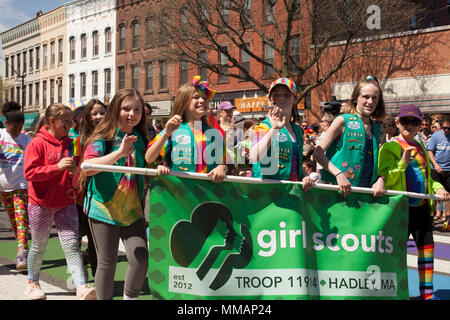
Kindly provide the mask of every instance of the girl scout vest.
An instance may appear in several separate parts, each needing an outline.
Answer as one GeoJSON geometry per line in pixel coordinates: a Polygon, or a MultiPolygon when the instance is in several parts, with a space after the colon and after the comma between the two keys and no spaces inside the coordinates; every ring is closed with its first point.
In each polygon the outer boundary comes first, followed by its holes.
{"type": "MultiPolygon", "coordinates": [[[[101,172],[91,177],[88,187],[88,192],[92,195],[94,199],[102,203],[110,201],[114,195],[118,187],[124,173],[112,172],[101,172]],[[98,190],[97,186],[101,186],[98,190]]],[[[144,158],[146,147],[140,135],[136,129],[133,129],[133,135],[138,137],[137,141],[133,144],[134,148],[134,154],[135,166],[141,168],[145,167],[145,158],[144,158]]],[[[124,132],[117,130],[116,137],[113,142],[105,142],[105,155],[118,149],[125,134],[124,132]]],[[[142,201],[143,193],[143,175],[137,175],[139,191],[141,199],[142,201]]],[[[126,157],[122,157],[113,165],[125,166],[126,157]]]]}
{"type": "MultiPolygon", "coordinates": [[[[177,171],[196,172],[196,166],[202,162],[203,155],[199,155],[197,145],[192,131],[187,122],[183,122],[178,129],[174,132],[169,140],[169,145],[165,156],[165,160],[172,171],[177,171]]],[[[224,146],[222,137],[219,131],[208,126],[202,123],[202,129],[206,142],[206,153],[204,149],[202,154],[206,154],[207,172],[209,172],[215,168],[218,164],[223,164],[223,158],[224,146]]]]}
{"type": "MultiPolygon", "coordinates": [[[[252,173],[252,177],[273,179],[288,180],[291,172],[292,158],[292,141],[289,133],[285,126],[283,127],[276,136],[273,137],[271,145],[266,156],[258,162],[253,164],[252,173]]],[[[299,182],[302,178],[303,144],[303,134],[301,128],[297,125],[291,122],[293,128],[297,139],[298,165],[299,182]]],[[[271,128],[270,121],[267,117],[262,123],[271,128]]]]}
{"type": "MultiPolygon", "coordinates": [[[[358,186],[364,167],[363,168],[365,153],[366,155],[365,146],[366,136],[363,124],[358,115],[348,114],[342,114],[345,120],[345,129],[337,145],[333,142],[327,150],[327,156],[334,165],[345,174],[350,183],[354,186],[358,186]]],[[[371,180],[371,185],[376,182],[377,176],[379,143],[380,127],[377,123],[371,121],[372,127],[373,159],[373,170],[371,180]]],[[[322,180],[336,184],[336,177],[324,169],[322,171],[322,180]]]]}

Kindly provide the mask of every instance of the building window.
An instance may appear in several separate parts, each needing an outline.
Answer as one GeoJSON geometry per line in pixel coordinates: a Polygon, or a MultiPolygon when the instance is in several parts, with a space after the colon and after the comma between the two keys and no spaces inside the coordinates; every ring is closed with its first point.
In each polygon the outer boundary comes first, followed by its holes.
{"type": "Polygon", "coordinates": [[[132,68],[132,87],[137,90],[138,90],[139,74],[139,67],[137,65],[133,65],[132,68]]]}
{"type": "Polygon", "coordinates": [[[436,1],[434,0],[430,0],[430,9],[435,10],[436,8],[436,1]]]}
{"type": "Polygon", "coordinates": [[[222,17],[223,21],[221,22],[224,24],[228,24],[229,18],[229,0],[223,0],[223,4],[222,17]]]}
{"type": "Polygon", "coordinates": [[[30,49],[29,52],[29,72],[32,72],[33,70],[33,63],[34,65],[33,56],[33,49],[30,49]]]}
{"type": "Polygon", "coordinates": [[[20,76],[21,72],[21,65],[20,54],[17,54],[17,74],[19,74],[20,76]]]}
{"type": "Polygon", "coordinates": [[[410,20],[410,28],[413,30],[417,29],[417,18],[416,16],[412,16],[410,20]]]}
{"type": "Polygon", "coordinates": [[[44,46],[43,44],[43,68],[47,67],[48,51],[48,47],[46,43],[44,46]]]}
{"type": "Polygon", "coordinates": [[[53,66],[55,65],[56,61],[56,46],[54,41],[50,43],[50,65],[53,66]]]}
{"type": "Polygon", "coordinates": [[[125,67],[118,67],[119,79],[119,89],[121,89],[125,88],[125,67]]]}
{"type": "Polygon", "coordinates": [[[63,39],[58,39],[58,62],[59,64],[63,63],[63,39]]]}
{"type": "Polygon", "coordinates": [[[80,76],[80,97],[85,97],[86,95],[86,75],[85,73],[81,73],[80,76]]]}
{"type": "Polygon", "coordinates": [[[87,54],[87,39],[86,34],[82,34],[80,38],[81,52],[81,59],[82,59],[86,58],[87,54]]]}
{"type": "Polygon", "coordinates": [[[40,100],[40,83],[39,81],[35,83],[35,103],[38,104],[39,104],[40,100]]]}
{"type": "Polygon", "coordinates": [[[112,49],[112,38],[111,27],[110,29],[109,27],[105,29],[105,54],[111,53],[112,49]]]}
{"type": "MultiPolygon", "coordinates": [[[[273,65],[274,61],[274,50],[270,45],[266,44],[264,46],[264,58],[268,63],[273,65]]],[[[274,69],[269,65],[264,65],[264,76],[270,77],[274,75],[274,69]]]]}
{"type": "Polygon", "coordinates": [[[70,76],[69,74],[69,98],[74,98],[75,96],[75,77],[72,73],[70,76]]]}
{"type": "Polygon", "coordinates": [[[33,105],[33,101],[32,103],[33,97],[33,84],[31,83],[29,84],[28,85],[28,105],[31,106],[33,105]]]}
{"type": "Polygon", "coordinates": [[[105,76],[105,86],[104,91],[105,95],[110,95],[111,93],[111,69],[106,69],[104,70],[105,76]]]}
{"type": "MultiPolygon", "coordinates": [[[[15,63],[14,61],[15,57],[13,56],[11,56],[11,77],[14,77],[15,75],[15,63]]],[[[14,96],[13,98],[10,100],[14,100],[14,96]]]]}
{"type": "Polygon", "coordinates": [[[27,52],[25,52],[27,51],[23,52],[22,57],[23,55],[23,73],[26,73],[27,71],[27,52]]]}
{"type": "Polygon", "coordinates": [[[146,63],[146,85],[145,89],[146,91],[150,91],[153,90],[153,84],[152,86],[153,80],[153,64],[151,63],[146,63]]]}
{"type": "Polygon", "coordinates": [[[205,51],[200,51],[198,54],[198,59],[200,63],[199,68],[199,74],[201,77],[203,81],[207,81],[207,68],[204,66],[208,64],[207,56],[207,52],[205,51]]]}
{"type": "Polygon", "coordinates": [[[13,101],[14,101],[14,88],[13,86],[10,90],[10,100],[13,101]]]}
{"type": "Polygon", "coordinates": [[[69,38],[69,45],[70,59],[71,61],[75,59],[75,36],[74,38],[73,36],[69,38]]]}
{"type": "Polygon", "coordinates": [[[138,48],[139,46],[139,33],[140,23],[137,21],[136,21],[132,24],[133,34],[133,48],[138,48]]]}
{"type": "Polygon", "coordinates": [[[149,19],[146,20],[146,46],[153,47],[153,20],[149,18],[149,19]]]}
{"type": "Polygon", "coordinates": [[[21,91],[20,87],[16,87],[16,99],[15,101],[19,103],[20,104],[21,104],[21,100],[20,95],[21,91]]]}
{"type": "Polygon", "coordinates": [[[188,82],[188,62],[183,61],[183,62],[180,63],[180,85],[184,84],[188,82]]]}
{"type": "Polygon", "coordinates": [[[228,57],[224,54],[221,51],[220,56],[220,68],[219,81],[226,81],[228,80],[228,76],[226,75],[228,72],[228,57]]]}
{"type": "Polygon", "coordinates": [[[62,89],[63,91],[62,83],[62,79],[61,77],[57,79],[57,100],[58,98],[57,102],[59,103],[62,103],[62,89]]]}
{"type": "Polygon", "coordinates": [[[92,35],[93,39],[93,56],[98,56],[99,54],[99,35],[98,31],[94,31],[92,35]]]}
{"type": "MultiPolygon", "coordinates": [[[[300,39],[298,35],[290,40],[290,54],[293,60],[298,64],[300,63],[300,39]]],[[[289,68],[290,72],[297,72],[300,70],[299,69],[294,63],[290,63],[289,68]]]]}
{"type": "Polygon", "coordinates": [[[167,89],[168,85],[168,65],[167,61],[160,61],[160,89],[167,89]]]}
{"type": "MultiPolygon", "coordinates": [[[[241,51],[241,64],[242,68],[246,70],[249,74],[250,72],[250,56],[246,51],[242,50],[241,51]]],[[[244,76],[243,72],[242,71],[241,75],[244,76]]],[[[249,47],[248,43],[247,46],[249,47]]]]}
{"type": "Polygon", "coordinates": [[[43,86],[43,106],[46,110],[47,106],[47,81],[45,80],[42,82],[43,86]]]}
{"type": "Polygon", "coordinates": [[[35,49],[36,53],[35,51],[36,61],[36,70],[39,70],[40,68],[40,47],[36,47],[35,49]]]}
{"type": "Polygon", "coordinates": [[[269,1],[264,1],[265,9],[265,21],[268,22],[272,22],[272,19],[273,7],[275,4],[276,0],[267,0],[269,1]]]}
{"type": "Polygon", "coordinates": [[[55,85],[55,81],[56,80],[52,79],[50,81],[50,103],[51,105],[54,104],[55,100],[54,101],[55,85]]]}
{"type": "Polygon", "coordinates": [[[5,78],[8,78],[9,76],[9,59],[7,56],[5,59],[5,78]]]}
{"type": "Polygon", "coordinates": [[[98,94],[98,71],[93,71],[92,74],[92,96],[97,96],[98,94]]]}
{"type": "Polygon", "coordinates": [[[126,29],[124,25],[120,25],[119,28],[119,50],[124,50],[126,49],[126,45],[125,40],[126,42],[126,29]]]}

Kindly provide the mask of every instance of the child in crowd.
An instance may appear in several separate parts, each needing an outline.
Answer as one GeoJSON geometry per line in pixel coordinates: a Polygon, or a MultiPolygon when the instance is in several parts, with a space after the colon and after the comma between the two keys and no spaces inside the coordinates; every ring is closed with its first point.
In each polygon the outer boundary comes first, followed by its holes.
{"type": "Polygon", "coordinates": [[[298,181],[303,181],[303,190],[310,190],[315,182],[303,171],[302,163],[303,155],[303,132],[299,124],[300,119],[296,107],[295,101],[297,94],[296,84],[287,78],[279,78],[271,84],[268,95],[273,107],[269,110],[267,118],[255,127],[255,133],[250,152],[250,158],[253,162],[252,173],[252,177],[298,181]]]}
{"type": "Polygon", "coordinates": [[[17,270],[27,270],[28,245],[28,237],[29,227],[27,210],[28,200],[28,184],[24,176],[24,153],[27,146],[32,139],[21,132],[25,119],[20,105],[15,102],[7,102],[2,107],[2,113],[5,117],[5,124],[6,128],[0,129],[0,196],[7,214],[10,220],[11,226],[18,245],[17,250],[17,255],[15,261],[17,270]]]}
{"type": "MultiPolygon", "coordinates": [[[[387,142],[381,147],[378,165],[378,173],[384,177],[387,189],[423,193],[434,193],[440,196],[444,202],[450,200],[450,195],[441,184],[431,179],[430,161],[425,148],[421,142],[415,140],[414,136],[418,133],[422,120],[422,115],[419,108],[414,105],[402,105],[396,121],[400,134],[389,142],[387,142]]],[[[426,300],[431,299],[436,299],[433,295],[433,267],[434,247],[432,218],[430,214],[430,202],[424,199],[409,198],[409,213],[408,236],[412,234],[418,250],[419,289],[421,298],[426,300]]]]}
{"type": "MultiPolygon", "coordinates": [[[[95,276],[97,265],[97,258],[93,241],[92,234],[89,227],[88,219],[83,209],[84,198],[87,187],[87,185],[80,186],[78,177],[74,179],[78,190],[76,201],[77,208],[79,216],[79,237],[87,236],[88,239],[86,252],[83,252],[83,258],[85,261],[85,265],[88,261],[91,267],[92,275],[95,276]]],[[[106,107],[103,102],[98,99],[92,98],[86,105],[81,115],[80,126],[79,124],[80,134],[77,139],[80,139],[81,150],[84,150],[85,143],[96,127],[105,116],[106,111],[106,107]]]]}
{"type": "Polygon", "coordinates": [[[382,92],[378,80],[370,75],[355,86],[351,98],[346,107],[346,114],[341,114],[337,116],[316,147],[313,156],[317,163],[323,167],[321,180],[338,184],[341,194],[345,197],[350,194],[352,186],[369,187],[374,188],[374,196],[382,196],[386,193],[383,177],[378,175],[377,171],[380,134],[380,126],[374,121],[383,119],[385,112],[385,107],[382,92]]]}
{"type": "Polygon", "coordinates": [[[24,175],[29,184],[29,202],[28,206],[29,222],[32,239],[32,243],[28,257],[28,284],[24,294],[31,299],[45,299],[45,295],[39,284],[39,275],[44,253],[46,248],[53,222],[55,222],[62,248],[65,254],[69,272],[71,272],[77,292],[77,299],[95,300],[95,289],[87,286],[87,276],[84,269],[78,239],[78,215],[74,200],[72,184],[72,178],[75,172],[79,155],[74,141],[67,136],[72,123],[73,114],[69,107],[61,104],[52,104],[46,109],[45,116],[38,129],[38,134],[30,142],[25,152],[24,175]]]}
{"type": "MultiPolygon", "coordinates": [[[[141,205],[143,194],[143,179],[141,175],[110,172],[82,171],[80,175],[80,185],[84,185],[88,175],[90,177],[84,202],[84,210],[88,217],[90,227],[96,250],[98,262],[95,279],[98,300],[112,300],[114,293],[114,279],[120,238],[124,244],[128,262],[128,267],[125,278],[123,300],[137,300],[145,280],[148,263],[148,255],[146,225],[141,205]]],[[[105,117],[96,127],[85,143],[84,162],[107,165],[115,165],[133,167],[145,167],[144,157],[147,138],[146,118],[144,114],[144,102],[139,92],[134,89],[125,88],[118,91],[107,108],[105,117]]]]}
{"type": "Polygon", "coordinates": [[[182,171],[203,173],[207,173],[213,182],[220,182],[224,179],[227,172],[226,157],[225,147],[219,130],[210,127],[207,120],[209,107],[208,104],[215,92],[208,87],[206,82],[202,82],[200,77],[196,76],[191,84],[186,84],[180,87],[175,97],[172,115],[166,124],[164,130],[158,134],[148,147],[145,158],[148,163],[155,161],[159,155],[164,159],[163,165],[158,165],[158,174],[168,174],[172,171],[182,171]],[[212,152],[206,152],[207,158],[203,158],[204,150],[210,150],[210,147],[214,149],[216,154],[212,156],[212,152]]]}

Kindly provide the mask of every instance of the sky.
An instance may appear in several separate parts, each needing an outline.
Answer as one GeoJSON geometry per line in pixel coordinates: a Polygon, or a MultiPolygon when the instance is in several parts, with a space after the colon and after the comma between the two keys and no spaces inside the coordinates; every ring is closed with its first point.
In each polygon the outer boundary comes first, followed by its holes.
{"type": "MultiPolygon", "coordinates": [[[[36,13],[40,10],[44,13],[52,10],[66,3],[71,2],[71,0],[0,0],[0,33],[5,31],[30,20],[35,17],[36,13]]],[[[0,76],[2,75],[3,69],[3,60],[0,58],[0,76]]],[[[0,47],[0,56],[2,56],[2,50],[0,47]]]]}

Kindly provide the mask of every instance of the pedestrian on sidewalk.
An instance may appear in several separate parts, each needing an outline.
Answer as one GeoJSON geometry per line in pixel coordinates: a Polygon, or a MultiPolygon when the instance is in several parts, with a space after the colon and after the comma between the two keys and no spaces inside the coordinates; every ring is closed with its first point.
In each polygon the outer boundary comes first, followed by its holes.
{"type": "Polygon", "coordinates": [[[72,123],[72,112],[69,107],[61,104],[52,104],[46,110],[43,121],[38,128],[38,134],[32,139],[25,152],[25,158],[24,175],[29,184],[29,198],[28,211],[32,243],[28,257],[28,282],[25,292],[26,296],[34,300],[45,299],[45,295],[39,284],[39,276],[44,254],[46,249],[53,221],[55,223],[62,248],[65,254],[68,268],[73,277],[78,299],[89,300],[95,299],[95,288],[87,286],[87,279],[78,242],[78,231],[79,227],[78,214],[74,201],[73,178],[77,165],[79,149],[74,140],[68,138],[68,133],[72,123]]]}
{"type": "MultiPolygon", "coordinates": [[[[430,160],[423,144],[414,138],[420,128],[423,119],[420,109],[414,105],[402,105],[400,109],[396,123],[399,129],[399,135],[383,145],[380,150],[378,165],[378,173],[385,178],[386,189],[428,194],[438,194],[444,202],[450,200],[450,195],[439,182],[434,181],[431,176],[430,160]]],[[[432,217],[430,213],[432,205],[428,200],[424,199],[409,198],[409,212],[408,235],[412,234],[418,250],[418,259],[419,285],[420,295],[423,300],[438,300],[433,294],[434,241],[432,217]]]]}
{"type": "Polygon", "coordinates": [[[31,138],[21,132],[25,119],[21,107],[18,103],[12,101],[5,103],[2,107],[2,113],[5,117],[5,124],[6,128],[0,129],[0,196],[7,214],[10,220],[11,226],[18,245],[17,250],[17,255],[15,261],[17,270],[27,270],[28,245],[28,236],[29,228],[27,208],[28,204],[28,184],[24,176],[24,153],[26,148],[31,140],[31,138]]]}
{"type": "MultiPolygon", "coordinates": [[[[98,262],[95,279],[98,300],[112,300],[114,296],[114,280],[120,239],[123,240],[127,257],[128,267],[125,278],[123,300],[137,300],[145,280],[148,266],[148,251],[146,229],[146,225],[141,204],[143,196],[143,175],[113,172],[82,171],[80,177],[80,185],[90,176],[84,203],[84,210],[87,215],[96,250],[98,262]]],[[[147,143],[147,135],[146,118],[144,114],[144,102],[139,92],[134,89],[127,88],[118,90],[107,109],[105,117],[96,127],[85,143],[84,162],[89,163],[107,165],[115,165],[141,168],[145,166],[144,154],[147,143]]]]}

